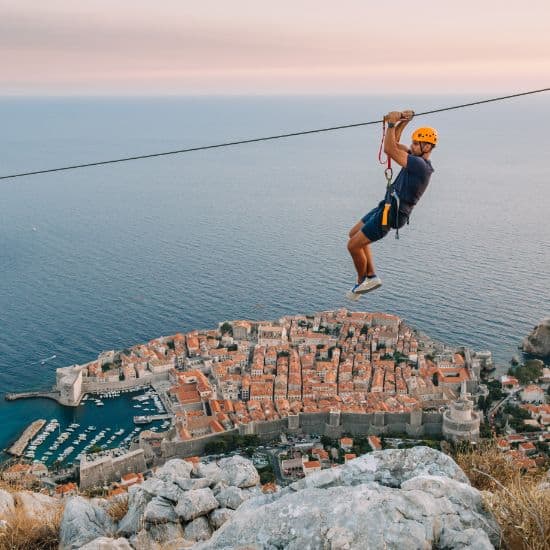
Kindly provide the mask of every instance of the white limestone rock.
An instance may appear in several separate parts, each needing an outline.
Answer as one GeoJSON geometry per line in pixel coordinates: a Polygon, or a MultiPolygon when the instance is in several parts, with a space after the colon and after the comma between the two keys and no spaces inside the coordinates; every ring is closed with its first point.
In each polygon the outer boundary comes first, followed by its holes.
{"type": "MultiPolygon", "coordinates": [[[[165,540],[161,543],[155,541],[147,530],[144,529],[130,539],[130,544],[134,550],[181,550],[184,548],[191,548],[195,542],[185,540],[182,536],[171,539],[165,540]]],[[[177,532],[184,530],[181,529],[177,532]]]]}
{"type": "Polygon", "coordinates": [[[127,539],[123,538],[117,538],[117,539],[106,537],[100,537],[80,547],[80,550],[133,550],[130,544],[127,539]]]}
{"type": "Polygon", "coordinates": [[[229,458],[221,459],[218,464],[223,473],[223,478],[227,481],[229,485],[243,488],[257,485],[260,480],[259,474],[251,461],[243,457],[237,455],[229,458]]]}
{"type": "Polygon", "coordinates": [[[224,523],[230,519],[235,512],[231,509],[227,508],[219,508],[214,510],[210,513],[209,518],[210,523],[214,530],[219,529],[224,523]]]}
{"type": "Polygon", "coordinates": [[[186,492],[183,497],[179,500],[175,510],[176,514],[186,521],[190,521],[198,517],[206,514],[219,507],[219,503],[214,496],[210,488],[205,488],[186,492]]]}
{"type": "Polygon", "coordinates": [[[214,485],[216,483],[224,479],[223,473],[220,467],[216,463],[212,462],[210,463],[198,463],[194,465],[193,473],[196,477],[203,478],[208,478],[210,481],[210,485],[214,485]]]}
{"type": "Polygon", "coordinates": [[[372,481],[391,487],[400,487],[405,480],[422,475],[441,475],[465,483],[469,483],[465,474],[450,457],[429,447],[420,446],[409,449],[389,449],[365,454],[340,467],[318,472],[290,485],[291,490],[300,490],[306,488],[319,488],[344,485],[356,485],[372,481]]]}
{"type": "Polygon", "coordinates": [[[179,486],[174,483],[164,481],[155,477],[151,477],[140,484],[141,489],[153,496],[157,496],[165,498],[175,503],[180,499],[184,492],[179,486]]]}
{"type": "Polygon", "coordinates": [[[152,494],[142,490],[140,486],[134,485],[129,488],[128,493],[129,502],[128,503],[128,510],[125,516],[120,521],[118,525],[117,534],[125,536],[132,536],[140,531],[144,525],[144,515],[145,509],[148,503],[153,498],[152,494]]]}
{"type": "Polygon", "coordinates": [[[12,494],[7,491],[0,489],[0,517],[3,518],[7,515],[9,515],[14,512],[15,508],[15,502],[13,498],[12,494]]]}
{"type": "Polygon", "coordinates": [[[248,498],[239,487],[231,486],[224,489],[215,494],[215,497],[221,507],[225,508],[229,508],[235,510],[248,498]]]}
{"type": "Polygon", "coordinates": [[[172,482],[184,491],[195,490],[208,487],[211,485],[211,481],[207,478],[192,479],[186,479],[178,478],[172,482]]]}
{"type": "Polygon", "coordinates": [[[439,541],[439,548],[450,548],[454,550],[493,550],[494,547],[486,533],[478,529],[473,529],[469,528],[462,531],[458,531],[449,529],[443,529],[439,541]]]}
{"type": "Polygon", "coordinates": [[[99,537],[112,535],[115,530],[114,522],[104,510],[91,504],[87,499],[77,496],[68,499],[66,503],[60,526],[60,550],[70,550],[77,549],[99,537]]]}
{"type": "Polygon", "coordinates": [[[60,500],[41,493],[35,493],[28,491],[21,491],[14,494],[14,499],[17,507],[21,509],[30,519],[37,520],[41,520],[47,522],[55,520],[63,507],[60,500]]]}
{"type": "Polygon", "coordinates": [[[230,486],[227,481],[223,480],[218,482],[212,487],[211,487],[214,494],[216,495],[221,491],[225,489],[230,486]]]}
{"type": "Polygon", "coordinates": [[[180,523],[168,523],[147,525],[147,530],[152,540],[161,544],[164,550],[164,546],[172,541],[183,538],[183,529],[180,523]]]}
{"type": "Polygon", "coordinates": [[[163,465],[157,469],[154,475],[157,478],[166,481],[174,481],[178,479],[185,479],[189,478],[193,469],[193,465],[185,460],[175,458],[168,461],[163,465]]]}
{"type": "Polygon", "coordinates": [[[208,520],[203,516],[201,516],[192,521],[185,526],[184,535],[186,540],[195,541],[204,541],[209,539],[212,533],[208,520]]]}
{"type": "MultiPolygon", "coordinates": [[[[208,541],[196,544],[194,550],[258,547],[264,549],[284,548],[289,550],[322,549],[423,550],[433,547],[451,549],[488,549],[499,543],[499,528],[493,517],[483,508],[480,492],[471,487],[464,474],[449,457],[431,449],[414,448],[370,453],[343,466],[312,474],[290,489],[247,499],[214,533],[208,541]]],[[[211,525],[215,527],[214,519],[222,510],[210,513],[211,525]]]]}
{"type": "Polygon", "coordinates": [[[145,506],[144,518],[147,523],[157,524],[166,523],[174,523],[178,521],[178,517],[175,512],[172,502],[162,497],[155,497],[145,506]]]}

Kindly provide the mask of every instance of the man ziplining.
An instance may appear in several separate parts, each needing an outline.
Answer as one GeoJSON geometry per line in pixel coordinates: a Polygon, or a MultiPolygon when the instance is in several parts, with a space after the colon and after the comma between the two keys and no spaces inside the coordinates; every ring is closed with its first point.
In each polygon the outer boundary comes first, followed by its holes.
{"type": "Polygon", "coordinates": [[[397,230],[408,222],[411,212],[427,188],[433,169],[429,157],[438,140],[437,130],[427,127],[418,128],[413,132],[411,146],[407,147],[399,143],[403,130],[415,114],[411,109],[402,112],[392,111],[384,117],[387,127],[384,139],[384,153],[402,167],[395,181],[390,186],[391,176],[391,161],[388,161],[388,170],[386,174],[388,185],[385,199],[356,223],[349,233],[348,250],[353,260],[357,275],[357,282],[345,296],[349,299],[355,301],[363,294],[371,291],[381,286],[382,282],[376,273],[370,244],[385,237],[392,228],[397,230]]]}

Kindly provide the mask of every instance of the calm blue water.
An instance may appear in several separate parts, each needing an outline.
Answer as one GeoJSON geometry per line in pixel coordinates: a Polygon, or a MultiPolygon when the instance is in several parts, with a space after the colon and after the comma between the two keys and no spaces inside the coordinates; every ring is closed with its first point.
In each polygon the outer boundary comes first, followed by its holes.
{"type": "MultiPolygon", "coordinates": [[[[376,158],[381,129],[368,127],[182,155],[4,181],[0,181],[0,391],[19,391],[52,385],[56,367],[89,361],[105,349],[119,349],[160,335],[215,326],[220,321],[238,318],[273,319],[283,315],[345,307],[393,312],[438,340],[492,351],[501,365],[508,362],[520,341],[540,319],[550,314],[550,194],[548,169],[550,97],[539,95],[425,117],[416,122],[438,126],[442,141],[432,158],[436,170],[431,185],[398,242],[392,236],[375,245],[375,259],[385,287],[350,307],[342,297],[355,278],[345,245],[348,228],[384,196],[383,170],[376,158]],[[56,358],[41,366],[40,360],[56,354],[56,358]]],[[[478,99],[474,97],[353,97],[0,100],[0,174],[5,174],[375,119],[390,109],[411,107],[418,112],[478,99]]],[[[10,403],[0,400],[0,448],[7,446],[32,419],[65,416],[68,424],[79,414],[43,400],[10,403]]],[[[98,428],[108,425],[108,414],[98,410],[93,417],[98,428]]]]}

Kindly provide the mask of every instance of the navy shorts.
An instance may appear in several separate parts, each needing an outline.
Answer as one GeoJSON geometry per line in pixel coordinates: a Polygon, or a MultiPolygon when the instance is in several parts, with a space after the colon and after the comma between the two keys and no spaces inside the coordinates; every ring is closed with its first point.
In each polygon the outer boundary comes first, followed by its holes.
{"type": "Polygon", "coordinates": [[[374,242],[383,238],[389,232],[389,228],[383,230],[382,226],[383,202],[373,209],[364,216],[361,219],[364,224],[361,230],[365,236],[369,239],[370,242],[374,242]]]}

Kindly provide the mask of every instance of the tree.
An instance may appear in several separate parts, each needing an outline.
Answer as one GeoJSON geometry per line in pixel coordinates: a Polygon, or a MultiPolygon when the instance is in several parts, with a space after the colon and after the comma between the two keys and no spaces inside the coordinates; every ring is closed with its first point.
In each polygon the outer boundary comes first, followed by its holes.
{"type": "Polygon", "coordinates": [[[104,363],[101,368],[102,370],[102,372],[106,372],[111,369],[114,365],[113,363],[107,362],[108,363],[104,363]]]}
{"type": "Polygon", "coordinates": [[[246,455],[251,459],[255,452],[255,449],[252,447],[247,447],[244,451],[246,455]]]}
{"type": "Polygon", "coordinates": [[[229,333],[232,337],[233,333],[233,329],[231,324],[227,322],[225,322],[221,325],[220,330],[221,334],[229,333]]]}
{"type": "Polygon", "coordinates": [[[222,440],[209,441],[205,446],[205,454],[220,454],[224,453],[227,449],[227,443],[222,440]]]}
{"type": "Polygon", "coordinates": [[[260,481],[263,485],[264,484],[275,481],[275,477],[273,468],[271,464],[269,464],[265,466],[257,469],[257,470],[260,475],[260,481]]]}
{"type": "Polygon", "coordinates": [[[522,366],[515,368],[516,376],[521,385],[525,385],[538,380],[542,376],[544,363],[539,360],[529,360],[522,366]]]}
{"type": "Polygon", "coordinates": [[[488,398],[489,402],[494,401],[498,401],[503,398],[504,395],[502,391],[500,382],[497,380],[491,380],[486,384],[489,390],[489,394],[488,398]]]}
{"type": "Polygon", "coordinates": [[[490,424],[487,422],[481,422],[480,425],[480,437],[490,439],[494,436],[493,435],[490,424]]]}
{"type": "Polygon", "coordinates": [[[254,447],[259,445],[260,441],[260,440],[258,435],[244,435],[242,441],[242,445],[240,446],[254,447]]]}
{"type": "Polygon", "coordinates": [[[403,362],[407,362],[408,361],[408,357],[402,353],[398,351],[395,351],[393,357],[394,361],[397,363],[403,362]]]}

